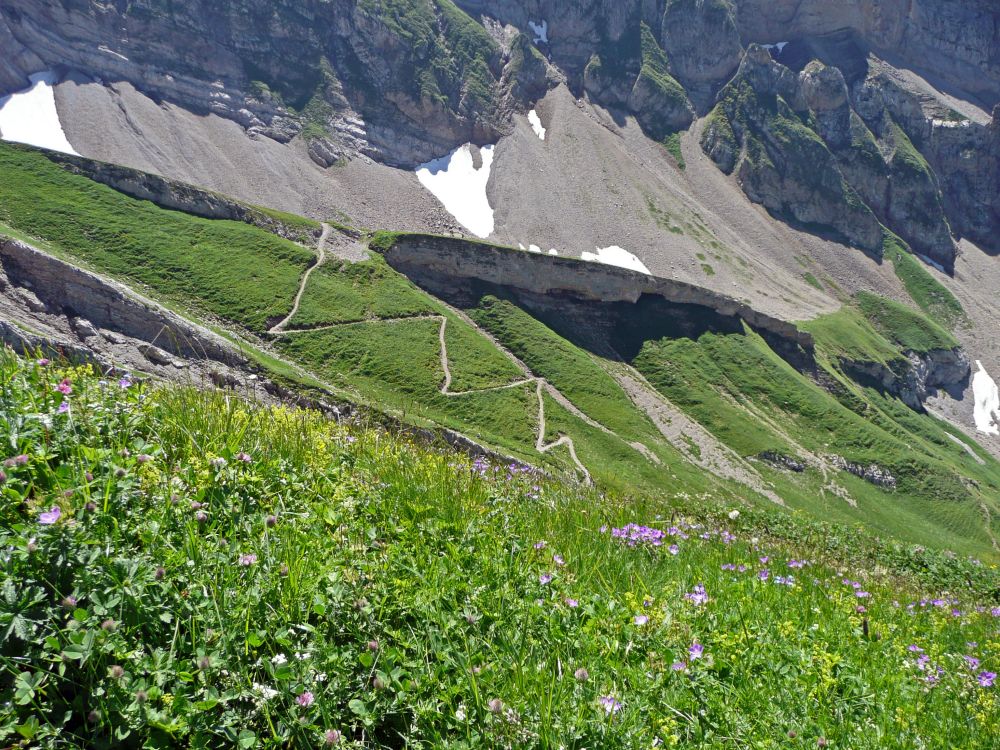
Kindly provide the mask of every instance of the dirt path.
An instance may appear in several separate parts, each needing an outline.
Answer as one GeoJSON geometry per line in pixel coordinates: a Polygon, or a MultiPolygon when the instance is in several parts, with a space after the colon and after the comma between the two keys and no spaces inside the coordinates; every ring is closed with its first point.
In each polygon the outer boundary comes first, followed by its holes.
{"type": "MultiPolygon", "coordinates": [[[[289,317],[271,329],[271,333],[277,335],[291,335],[373,323],[395,324],[424,320],[435,320],[440,322],[438,333],[440,363],[443,374],[443,380],[439,388],[441,394],[448,397],[459,397],[482,393],[513,389],[534,384],[538,405],[537,428],[535,448],[540,453],[546,453],[560,446],[565,446],[571,459],[588,484],[593,484],[591,475],[578,456],[572,438],[562,434],[555,442],[545,443],[545,436],[547,429],[544,402],[544,397],[546,393],[573,415],[588,425],[623,441],[653,463],[661,463],[660,459],[646,446],[641,443],[626,441],[606,426],[594,420],[575,406],[565,395],[545,379],[534,375],[528,367],[490,335],[479,328],[463,312],[454,312],[481,332],[522,371],[524,377],[506,384],[454,392],[451,388],[454,378],[452,374],[446,339],[448,319],[445,315],[425,314],[404,317],[386,318],[338,323],[303,329],[289,329],[285,327],[295,311],[289,317]]],[[[304,278],[297,300],[301,296],[307,278],[304,278]]]]}
{"type": "Polygon", "coordinates": [[[329,224],[322,223],[322,232],[316,246],[317,256],[315,262],[306,269],[301,279],[299,288],[294,300],[292,308],[288,315],[268,331],[270,334],[278,334],[284,331],[287,325],[294,317],[297,314],[301,300],[310,276],[314,270],[324,263],[325,259],[325,246],[328,238],[332,230],[329,224]]]}

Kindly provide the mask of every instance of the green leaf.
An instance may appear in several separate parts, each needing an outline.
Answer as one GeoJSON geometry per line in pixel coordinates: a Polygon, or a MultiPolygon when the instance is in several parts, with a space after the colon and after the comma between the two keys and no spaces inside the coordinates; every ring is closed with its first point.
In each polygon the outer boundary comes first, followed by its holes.
{"type": "Polygon", "coordinates": [[[356,715],[360,717],[366,716],[368,712],[367,708],[361,700],[357,699],[352,699],[348,705],[349,709],[356,715]]]}
{"type": "Polygon", "coordinates": [[[243,729],[239,734],[237,739],[238,747],[243,748],[249,748],[254,747],[257,743],[257,737],[255,733],[249,730],[243,729]]]}

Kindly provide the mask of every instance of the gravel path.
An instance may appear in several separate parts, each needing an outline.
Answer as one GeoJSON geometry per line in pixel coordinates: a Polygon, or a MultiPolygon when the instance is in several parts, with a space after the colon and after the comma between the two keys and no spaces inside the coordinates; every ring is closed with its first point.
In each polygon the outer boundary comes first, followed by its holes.
{"type": "Polygon", "coordinates": [[[325,246],[328,238],[331,232],[331,228],[328,224],[322,223],[322,232],[316,247],[317,256],[315,261],[303,274],[298,291],[294,299],[293,307],[287,316],[269,330],[270,334],[277,334],[284,330],[289,322],[293,319],[299,309],[301,299],[304,292],[310,276],[314,270],[324,263],[325,259],[325,246]]]}

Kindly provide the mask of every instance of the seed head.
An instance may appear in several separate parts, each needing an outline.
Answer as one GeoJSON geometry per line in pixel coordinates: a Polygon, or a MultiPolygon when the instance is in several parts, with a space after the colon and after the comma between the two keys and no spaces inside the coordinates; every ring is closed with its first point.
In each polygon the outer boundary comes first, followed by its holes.
{"type": "Polygon", "coordinates": [[[112,665],[109,669],[110,676],[114,679],[118,680],[123,678],[125,673],[124,669],[119,665],[112,665]]]}
{"type": "Polygon", "coordinates": [[[154,579],[158,581],[162,580],[166,573],[165,568],[159,566],[154,573],[154,579]]]}
{"type": "Polygon", "coordinates": [[[499,698],[495,698],[488,702],[488,707],[491,712],[495,714],[500,714],[504,708],[504,704],[499,698]]]}
{"type": "Polygon", "coordinates": [[[278,520],[276,515],[268,515],[265,521],[267,528],[274,528],[277,524],[278,520]]]}
{"type": "Polygon", "coordinates": [[[95,512],[97,509],[96,502],[88,501],[85,506],[86,511],[91,512],[95,512]]]}
{"type": "Polygon", "coordinates": [[[101,624],[102,630],[109,632],[114,632],[117,628],[117,623],[112,619],[105,619],[101,624]]]}
{"type": "Polygon", "coordinates": [[[586,682],[589,678],[589,673],[587,669],[581,667],[575,671],[574,675],[575,679],[579,682],[586,682]]]}

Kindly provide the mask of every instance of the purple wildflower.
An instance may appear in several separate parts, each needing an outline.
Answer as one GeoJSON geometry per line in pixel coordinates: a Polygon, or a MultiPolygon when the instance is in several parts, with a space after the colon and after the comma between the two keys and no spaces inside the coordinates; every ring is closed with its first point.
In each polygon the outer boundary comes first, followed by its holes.
{"type": "Polygon", "coordinates": [[[539,581],[542,585],[546,585],[552,581],[553,577],[550,573],[544,573],[539,576],[539,581]]]}
{"type": "Polygon", "coordinates": [[[649,621],[649,616],[640,614],[634,617],[634,624],[638,626],[646,625],[649,621]]]}
{"type": "Polygon", "coordinates": [[[691,660],[695,660],[699,659],[703,656],[704,650],[704,646],[698,642],[694,642],[688,649],[691,660]]]}
{"type": "Polygon", "coordinates": [[[72,393],[72,386],[69,379],[67,378],[61,381],[56,387],[56,390],[64,395],[68,395],[72,393]]]}
{"type": "Polygon", "coordinates": [[[547,545],[547,542],[543,541],[538,541],[532,546],[536,550],[540,550],[544,549],[547,545]]]}
{"type": "Polygon", "coordinates": [[[257,562],[257,555],[253,553],[248,553],[240,556],[239,560],[239,564],[244,567],[247,567],[251,566],[257,562]]]}
{"type": "Polygon", "coordinates": [[[119,387],[123,389],[127,389],[132,386],[133,382],[129,374],[125,373],[119,380],[118,383],[119,387]]]}
{"type": "Polygon", "coordinates": [[[770,575],[770,571],[766,568],[759,571],[758,576],[761,581],[767,581],[770,575]]]}
{"type": "Polygon", "coordinates": [[[923,653],[924,650],[916,644],[909,645],[907,650],[913,653],[923,653]]]}
{"type": "Polygon", "coordinates": [[[579,604],[578,600],[571,598],[565,598],[565,604],[570,608],[578,608],[579,604]]]}
{"type": "Polygon", "coordinates": [[[39,525],[53,525],[60,519],[62,512],[58,506],[52,506],[51,510],[39,514],[38,521],[39,525]]]}
{"type": "Polygon", "coordinates": [[[967,655],[963,657],[968,666],[972,671],[978,668],[980,664],[980,660],[973,656],[967,655]]]}
{"type": "Polygon", "coordinates": [[[51,360],[47,358],[41,358],[37,360],[37,365],[43,367],[44,367],[50,364],[51,360]]]}
{"type": "Polygon", "coordinates": [[[251,463],[252,459],[250,455],[246,453],[241,451],[235,456],[236,460],[242,463],[251,463]]]}
{"type": "Polygon", "coordinates": [[[684,661],[680,661],[672,664],[671,666],[671,670],[677,672],[682,672],[687,670],[687,665],[684,661]]]}
{"type": "Polygon", "coordinates": [[[981,671],[977,677],[977,679],[979,686],[984,688],[993,686],[997,675],[995,672],[987,671],[981,671]]]}
{"type": "Polygon", "coordinates": [[[599,698],[599,703],[604,709],[607,715],[610,716],[619,712],[622,708],[622,704],[611,695],[606,695],[599,698]]]}
{"type": "Polygon", "coordinates": [[[672,544],[668,547],[668,551],[670,554],[675,556],[679,554],[679,548],[677,544],[672,544]]]}
{"type": "Polygon", "coordinates": [[[698,584],[694,587],[693,591],[684,595],[685,600],[689,601],[698,606],[706,604],[709,599],[703,584],[698,584]]]}
{"type": "Polygon", "coordinates": [[[305,691],[296,697],[296,703],[300,706],[307,708],[313,704],[315,699],[313,693],[309,691],[305,691]]]}
{"type": "Polygon", "coordinates": [[[70,404],[65,400],[60,403],[57,409],[57,413],[62,414],[67,413],[70,408],[70,404]]]}
{"type": "Polygon", "coordinates": [[[555,564],[561,566],[565,565],[565,559],[560,555],[554,554],[552,558],[555,564]]]}

